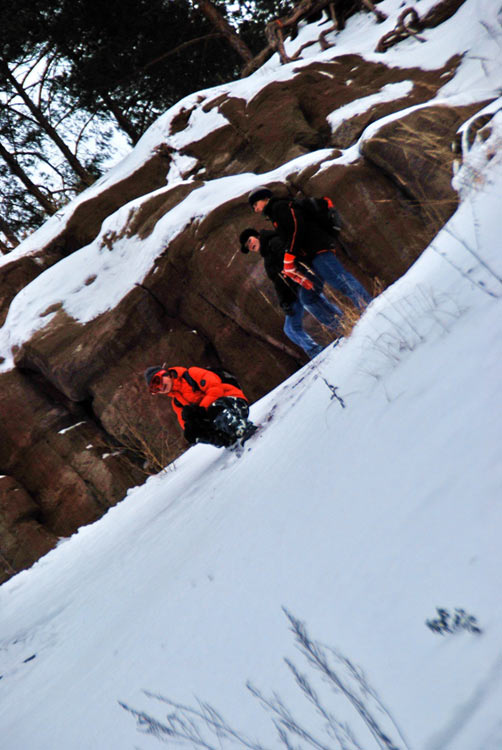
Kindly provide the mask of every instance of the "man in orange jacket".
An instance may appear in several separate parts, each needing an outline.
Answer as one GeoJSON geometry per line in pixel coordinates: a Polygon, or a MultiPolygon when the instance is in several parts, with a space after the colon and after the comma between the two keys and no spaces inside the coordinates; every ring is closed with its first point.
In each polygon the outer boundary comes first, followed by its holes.
{"type": "Polygon", "coordinates": [[[237,443],[241,444],[255,432],[256,427],[248,418],[249,411],[248,400],[232,376],[226,377],[211,370],[198,367],[168,367],[164,366],[149,367],[145,372],[145,379],[151,395],[162,394],[167,395],[171,400],[172,406],[188,443],[208,443],[218,447],[227,447],[237,443]]]}

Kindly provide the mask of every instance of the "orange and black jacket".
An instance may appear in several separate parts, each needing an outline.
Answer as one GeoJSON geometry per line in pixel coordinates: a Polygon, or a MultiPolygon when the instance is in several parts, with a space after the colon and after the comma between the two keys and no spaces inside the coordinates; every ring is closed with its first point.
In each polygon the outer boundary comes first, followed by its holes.
{"type": "Polygon", "coordinates": [[[187,405],[196,405],[206,409],[218,399],[225,396],[240,398],[248,402],[242,390],[233,385],[222,382],[221,378],[215,373],[199,367],[171,367],[166,370],[173,382],[172,389],[168,395],[172,400],[172,405],[181,427],[185,430],[185,423],[182,416],[182,408],[187,405]]]}
{"type": "Polygon", "coordinates": [[[295,256],[297,263],[308,263],[320,252],[336,248],[337,244],[336,238],[331,235],[316,222],[310,219],[301,208],[300,201],[292,201],[288,199],[272,197],[265,207],[264,213],[272,222],[285,245],[285,253],[295,256]]]}

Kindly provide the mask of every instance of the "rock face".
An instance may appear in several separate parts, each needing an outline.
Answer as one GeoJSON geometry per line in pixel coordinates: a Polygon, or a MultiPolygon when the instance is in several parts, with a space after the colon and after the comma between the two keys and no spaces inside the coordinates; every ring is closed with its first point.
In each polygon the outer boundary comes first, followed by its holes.
{"type": "Polygon", "coordinates": [[[0,476],[0,534],[2,539],[0,558],[0,574],[1,580],[5,580],[18,571],[28,567],[40,557],[50,550],[57,543],[57,536],[48,531],[40,522],[40,514],[37,504],[17,481],[11,477],[0,476]]]}
{"type": "MultiPolygon", "coordinates": [[[[159,470],[186,448],[167,402],[146,394],[142,371],[151,364],[222,365],[236,373],[251,401],[263,396],[307,360],[282,334],[283,318],[259,259],[239,253],[236,238],[245,226],[267,227],[263,219],[252,215],[246,200],[248,173],[263,174],[263,182],[286,195],[332,195],[343,218],[342,238],[347,251],[340,260],[371,290],[390,284],[406,271],[457,207],[457,197],[451,186],[453,154],[450,147],[459,126],[482,108],[483,102],[457,109],[428,103],[456,70],[460,60],[455,57],[439,70],[392,68],[351,54],[297,67],[288,80],[267,84],[249,101],[231,95],[232,88],[215,97],[204,95],[175,111],[165,135],[134,172],[82,198],[59,233],[35,251],[6,262],[0,268],[0,321],[5,321],[12,299],[36,277],[94,240],[113,262],[117,246],[125,242],[155,243],[158,224],[197,189],[213,181],[217,192],[221,178],[242,175],[242,189],[181,228],[158,253],[146,276],[113,307],[84,324],[71,317],[59,301],[43,312],[48,321],[15,349],[15,368],[0,374],[1,440],[0,456],[0,582],[29,565],[81,525],[95,521],[148,473],[159,470]],[[198,140],[183,139],[198,113],[219,115],[222,123],[198,140]],[[102,221],[132,200],[118,230],[101,230],[102,221]],[[188,165],[175,184],[165,181],[174,163],[188,165]],[[359,150],[352,160],[336,157],[359,142],[359,150]],[[395,116],[363,134],[366,128],[389,115],[395,116]],[[284,180],[267,174],[283,166],[284,180]],[[349,104],[364,99],[368,105],[350,110],[349,104]],[[395,95],[370,99],[384,89],[395,95]],[[341,113],[333,125],[328,116],[341,113]],[[304,163],[298,157],[315,155],[304,163]]],[[[90,287],[97,279],[91,267],[83,283],[90,287]]]]}

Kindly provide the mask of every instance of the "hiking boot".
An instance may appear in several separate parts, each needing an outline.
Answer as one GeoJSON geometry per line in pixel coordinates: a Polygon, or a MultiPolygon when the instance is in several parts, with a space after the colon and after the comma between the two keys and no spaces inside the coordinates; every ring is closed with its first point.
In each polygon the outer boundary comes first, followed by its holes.
{"type": "Polygon", "coordinates": [[[241,435],[239,437],[239,441],[242,446],[257,430],[259,428],[251,422],[247,422],[247,424],[241,435]]]}

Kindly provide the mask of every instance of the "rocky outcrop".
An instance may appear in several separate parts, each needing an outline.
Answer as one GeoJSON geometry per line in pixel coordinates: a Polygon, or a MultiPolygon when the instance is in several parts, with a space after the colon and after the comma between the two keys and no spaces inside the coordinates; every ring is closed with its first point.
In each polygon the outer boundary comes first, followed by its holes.
{"type": "Polygon", "coordinates": [[[27,567],[52,547],[60,536],[70,535],[81,525],[95,520],[120,499],[132,484],[140,482],[144,476],[141,463],[135,454],[127,455],[100,425],[93,414],[89,417],[85,403],[72,403],[38,374],[27,377],[15,370],[1,375],[0,405],[2,440],[0,444],[0,464],[4,476],[0,481],[0,582],[22,568],[27,567]]]}
{"type": "Polygon", "coordinates": [[[381,63],[369,62],[357,55],[341,55],[332,62],[317,62],[297,68],[294,77],[286,82],[274,82],[265,87],[247,103],[243,99],[221,95],[204,103],[202,109],[207,113],[216,107],[229,123],[200,140],[186,147],[185,154],[197,158],[197,166],[192,170],[199,175],[201,164],[205,180],[223,175],[250,172],[267,172],[303,154],[327,147],[346,148],[356,143],[364,129],[371,123],[389,114],[430,100],[440,88],[454,75],[459,59],[455,56],[441,69],[427,72],[417,68],[391,68],[381,63]],[[379,93],[386,86],[399,83],[409,84],[407,93],[367,107],[359,114],[348,116],[333,132],[326,120],[329,114],[360,100],[379,93]]]}
{"type": "MultiPolygon", "coordinates": [[[[267,226],[261,218],[252,215],[246,200],[246,173],[255,172],[273,189],[291,195],[332,195],[342,215],[343,262],[370,289],[390,284],[407,270],[456,208],[457,197],[451,186],[452,144],[459,126],[482,108],[483,102],[456,109],[432,102],[437,91],[454,75],[460,60],[453,57],[442,69],[394,68],[353,55],[342,55],[332,60],[299,65],[288,80],[268,84],[247,101],[231,92],[201,95],[198,102],[174,112],[164,136],[138,169],[116,182],[104,180],[87,200],[83,195],[61,231],[30,254],[15,258],[0,267],[0,315],[3,322],[13,297],[40,273],[97,238],[113,265],[116,248],[123,242],[154,243],[158,224],[202,186],[221,178],[242,175],[242,190],[222,198],[218,207],[185,223],[170,241],[160,247],[149,272],[117,305],[84,324],[71,317],[60,300],[43,312],[45,325],[22,342],[15,352],[15,368],[0,375],[0,408],[2,432],[0,451],[0,581],[32,563],[63,537],[98,518],[148,473],[159,470],[186,448],[168,404],[145,393],[142,370],[153,363],[223,365],[236,373],[251,401],[263,396],[307,360],[283,335],[283,318],[259,259],[239,253],[236,238],[246,225],[267,226]],[[176,149],[172,144],[188,130],[196,113],[220,115],[218,128],[176,149]],[[121,226],[102,232],[101,222],[122,206],[127,206],[121,226]],[[178,158],[183,158],[182,179],[171,186],[165,184],[168,171],[178,158]],[[336,157],[359,142],[352,159],[336,157]],[[282,166],[281,183],[269,172],[282,166]],[[312,154],[305,164],[296,158],[312,154]]],[[[90,267],[83,283],[91,287],[97,275],[90,267]]],[[[331,334],[317,331],[328,342],[331,334]]]]}
{"type": "Polygon", "coordinates": [[[20,484],[14,478],[6,476],[0,476],[0,536],[1,540],[0,565],[0,583],[18,571],[29,567],[38,559],[54,547],[57,542],[57,536],[48,531],[41,523],[38,505],[20,484]]]}

